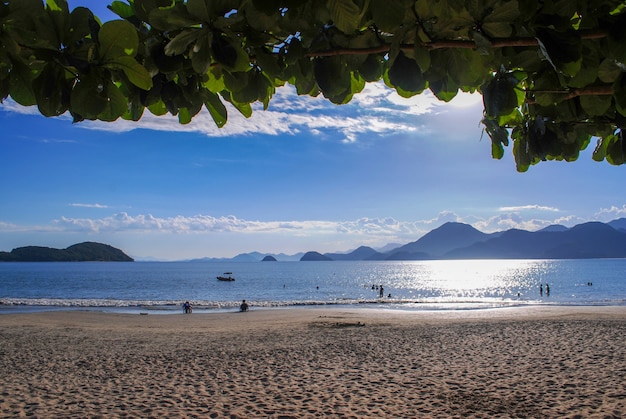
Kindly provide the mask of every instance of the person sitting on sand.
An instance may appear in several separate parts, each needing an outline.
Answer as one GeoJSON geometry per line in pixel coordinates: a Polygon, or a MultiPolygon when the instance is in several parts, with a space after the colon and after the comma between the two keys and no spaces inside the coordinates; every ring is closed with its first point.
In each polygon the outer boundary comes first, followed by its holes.
{"type": "Polygon", "coordinates": [[[248,305],[245,299],[244,299],[241,304],[240,307],[240,311],[243,312],[248,311],[249,306],[248,305]]]}

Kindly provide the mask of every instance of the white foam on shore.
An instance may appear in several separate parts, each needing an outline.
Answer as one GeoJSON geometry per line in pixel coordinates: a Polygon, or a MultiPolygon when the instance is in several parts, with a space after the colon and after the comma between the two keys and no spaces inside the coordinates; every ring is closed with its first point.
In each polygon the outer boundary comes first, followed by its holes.
{"type": "MultiPolygon", "coordinates": [[[[251,307],[260,308],[321,307],[335,307],[339,306],[414,311],[466,310],[491,309],[531,306],[549,306],[568,305],[535,300],[483,298],[479,299],[430,298],[414,300],[384,299],[355,300],[343,299],[332,301],[311,300],[301,301],[248,301],[251,307]]],[[[0,313],[29,312],[68,310],[91,310],[113,312],[150,312],[160,314],[180,313],[183,301],[173,300],[140,300],[98,299],[0,298],[0,313]]],[[[190,300],[195,312],[205,312],[230,311],[239,307],[239,301],[222,301],[190,300]]],[[[597,302],[583,305],[590,306],[619,306],[626,305],[626,300],[616,300],[597,302]]]]}

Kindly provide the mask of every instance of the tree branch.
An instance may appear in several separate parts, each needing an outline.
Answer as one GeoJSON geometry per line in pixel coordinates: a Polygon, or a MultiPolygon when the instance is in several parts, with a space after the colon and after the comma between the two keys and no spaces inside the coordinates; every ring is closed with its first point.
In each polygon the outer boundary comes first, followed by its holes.
{"type": "MultiPolygon", "coordinates": [[[[310,52],[306,56],[313,57],[324,57],[344,55],[358,55],[382,53],[388,52],[391,48],[391,44],[383,44],[375,47],[352,49],[349,48],[310,52]]],[[[420,43],[419,46],[431,50],[448,48],[469,49],[474,49],[478,47],[475,42],[471,40],[442,40],[429,42],[420,43]]],[[[527,47],[538,46],[538,40],[533,37],[528,37],[524,38],[496,38],[491,41],[492,48],[517,47],[527,47]]],[[[587,31],[581,32],[581,39],[591,40],[604,38],[608,35],[606,31],[600,30],[596,31],[587,31]]],[[[400,49],[406,51],[411,51],[415,48],[415,44],[401,44],[400,49]]]]}

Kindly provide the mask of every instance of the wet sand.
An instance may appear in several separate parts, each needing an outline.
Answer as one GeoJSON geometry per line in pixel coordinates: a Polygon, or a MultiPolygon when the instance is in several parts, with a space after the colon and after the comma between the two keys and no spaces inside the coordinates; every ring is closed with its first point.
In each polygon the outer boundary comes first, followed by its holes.
{"type": "Polygon", "coordinates": [[[0,315],[0,417],[6,417],[277,418],[407,418],[492,417],[617,418],[626,416],[626,307],[530,307],[509,309],[424,312],[352,308],[256,309],[243,313],[152,315],[116,314],[78,311],[0,315]]]}

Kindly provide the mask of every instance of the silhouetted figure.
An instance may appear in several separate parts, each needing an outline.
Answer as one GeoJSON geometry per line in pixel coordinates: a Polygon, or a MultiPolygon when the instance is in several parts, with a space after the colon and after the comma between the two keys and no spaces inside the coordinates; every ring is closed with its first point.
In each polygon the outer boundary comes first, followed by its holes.
{"type": "Polygon", "coordinates": [[[384,295],[384,289],[382,285],[380,285],[380,289],[379,287],[380,290],[379,295],[381,299],[384,295]]]}
{"type": "Polygon", "coordinates": [[[240,311],[243,312],[244,312],[248,311],[249,307],[245,299],[244,299],[241,304],[240,307],[240,311]]]}
{"type": "Polygon", "coordinates": [[[540,284],[539,290],[540,294],[540,296],[543,296],[543,284],[540,284]]]}
{"type": "Polygon", "coordinates": [[[550,294],[550,289],[549,284],[546,283],[546,295],[549,296],[550,294]]]}
{"type": "Polygon", "coordinates": [[[183,304],[183,308],[184,314],[190,314],[192,311],[192,307],[188,300],[183,304]]]}

